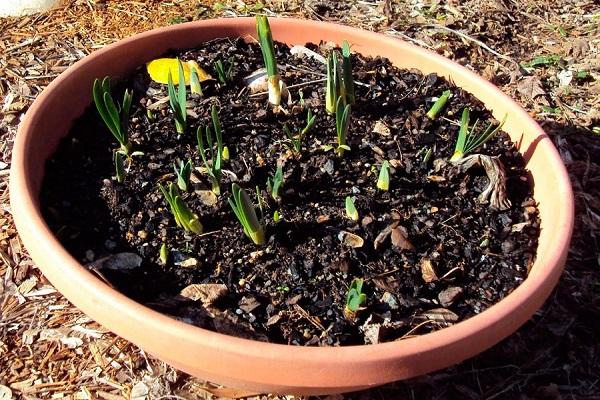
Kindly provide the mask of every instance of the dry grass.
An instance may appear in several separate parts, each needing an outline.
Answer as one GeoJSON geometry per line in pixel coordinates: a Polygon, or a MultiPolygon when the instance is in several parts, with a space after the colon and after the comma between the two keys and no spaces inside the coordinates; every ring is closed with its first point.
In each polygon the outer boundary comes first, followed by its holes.
{"type": "MultiPolygon", "coordinates": [[[[568,169],[576,195],[576,227],[567,266],[561,282],[542,310],[514,335],[479,356],[437,373],[365,392],[333,398],[367,398],[566,399],[597,398],[600,388],[600,276],[600,137],[592,133],[592,128],[600,126],[600,7],[593,1],[396,1],[266,1],[263,13],[333,21],[397,36],[436,51],[480,72],[516,99],[539,121],[555,142],[568,169]],[[543,56],[547,62],[526,72],[518,66],[538,56],[543,56]]],[[[0,19],[0,209],[0,398],[9,391],[17,398],[119,399],[124,398],[191,399],[239,397],[246,394],[197,381],[148,356],[134,345],[109,333],[69,304],[43,277],[22,246],[12,222],[8,197],[8,172],[12,142],[20,120],[36,95],[58,74],[93,50],[135,33],[168,24],[217,16],[247,15],[259,10],[254,2],[228,1],[221,3],[191,1],[71,1],[55,11],[23,18],[0,19]]]]}

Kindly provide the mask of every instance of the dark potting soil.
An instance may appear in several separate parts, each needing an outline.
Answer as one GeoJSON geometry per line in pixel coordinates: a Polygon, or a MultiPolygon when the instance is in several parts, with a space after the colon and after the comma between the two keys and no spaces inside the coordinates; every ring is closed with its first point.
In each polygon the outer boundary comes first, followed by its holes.
{"type": "MultiPolygon", "coordinates": [[[[168,55],[195,61],[214,77],[213,61],[234,62],[233,80],[224,86],[214,81],[203,82],[204,97],[191,96],[187,132],[178,138],[168,104],[166,86],[151,82],[144,66],[114,88],[113,97],[121,100],[124,87],[135,91],[129,133],[134,149],[145,153],[134,159],[123,184],[114,180],[113,152],[119,147],[92,105],[76,122],[47,165],[41,199],[47,222],[67,249],[106,281],[133,299],[176,318],[224,333],[274,342],[302,345],[345,345],[388,341],[441,329],[479,313],[503,298],[524,280],[533,261],[539,233],[537,211],[523,159],[505,134],[498,135],[478,152],[499,157],[507,172],[507,193],[513,207],[505,211],[494,210],[476,199],[488,182],[484,170],[476,167],[464,173],[443,162],[453,153],[462,108],[470,106],[472,122],[478,117],[482,128],[493,119],[478,100],[439,77],[395,68],[387,59],[352,56],[356,93],[348,137],[349,150],[341,158],[322,146],[336,143],[335,118],[324,111],[324,65],[310,57],[290,55],[288,46],[277,44],[277,59],[283,80],[290,86],[293,103],[285,106],[286,112],[273,113],[265,95],[251,96],[242,79],[263,65],[259,45],[225,39],[211,42],[198,49],[168,55]],[[193,189],[182,195],[185,202],[200,217],[205,233],[199,236],[178,228],[156,183],[174,181],[173,162],[191,159],[196,167],[203,166],[196,145],[196,127],[210,124],[210,104],[218,104],[224,142],[230,152],[218,198],[210,195],[207,175],[195,170],[193,189]],[[265,204],[266,246],[256,246],[245,236],[228,203],[233,180],[253,194],[258,185],[265,204]],[[347,290],[353,278],[364,278],[368,302],[353,322],[343,316],[347,290]],[[304,126],[308,108],[316,115],[316,124],[304,139],[304,150],[296,157],[285,145],[284,123],[295,133],[304,126]],[[283,165],[285,180],[278,203],[267,194],[266,179],[274,174],[278,162],[283,165]],[[450,87],[453,95],[440,117],[433,121],[424,116],[436,97],[450,87]],[[390,191],[379,191],[375,185],[382,160],[392,164],[390,191]],[[352,196],[361,218],[356,223],[345,216],[345,196],[352,196]],[[164,241],[170,251],[166,266],[159,261],[159,248],[164,241]],[[347,231],[365,240],[361,247],[349,247],[347,231]],[[433,150],[430,159],[423,162],[424,148],[433,150]],[[278,209],[282,219],[274,223],[272,215],[278,209]],[[150,121],[146,106],[155,110],[150,121]],[[196,292],[182,289],[195,284],[196,292]]],[[[324,47],[306,45],[324,55],[324,47]]]]}

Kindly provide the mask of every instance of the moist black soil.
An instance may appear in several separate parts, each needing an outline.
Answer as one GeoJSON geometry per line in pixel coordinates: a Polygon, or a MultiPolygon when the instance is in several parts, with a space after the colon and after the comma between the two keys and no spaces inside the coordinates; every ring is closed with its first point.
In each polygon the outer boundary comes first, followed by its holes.
{"type": "MultiPolygon", "coordinates": [[[[277,43],[277,59],[283,80],[291,87],[292,104],[284,103],[285,112],[273,113],[265,95],[251,96],[242,79],[263,65],[259,46],[239,40],[217,40],[191,51],[166,55],[195,61],[214,77],[213,61],[234,62],[232,81],[220,86],[215,80],[203,82],[204,96],[189,99],[188,131],[179,138],[168,106],[166,86],[151,81],[143,66],[113,89],[113,98],[121,99],[124,87],[135,91],[129,133],[134,149],[145,153],[134,158],[124,183],[114,180],[113,152],[119,147],[92,106],[79,118],[46,167],[41,200],[48,224],[69,251],[111,285],[137,301],[179,319],[219,332],[273,342],[300,345],[346,345],[395,340],[436,330],[478,314],[507,295],[524,280],[535,255],[539,226],[531,185],[523,159],[505,134],[498,135],[478,151],[499,158],[507,172],[507,192],[513,207],[505,211],[494,210],[476,199],[488,182],[484,170],[475,168],[463,174],[444,162],[452,155],[462,108],[470,106],[472,121],[479,117],[482,127],[494,119],[478,100],[438,76],[394,68],[387,59],[352,56],[356,93],[348,136],[349,150],[341,158],[322,146],[336,143],[335,118],[324,111],[324,64],[309,57],[291,55],[287,46],[277,43]],[[231,152],[216,203],[207,194],[211,184],[201,169],[194,172],[193,189],[183,195],[184,201],[199,216],[205,230],[202,236],[186,233],[177,227],[157,184],[174,181],[173,162],[191,159],[196,167],[203,167],[196,145],[196,128],[210,124],[210,104],[218,104],[224,142],[231,152]],[[265,246],[256,246],[244,234],[227,201],[234,181],[253,194],[258,186],[264,203],[264,219],[268,240],[265,246]],[[353,322],[343,316],[347,289],[353,278],[364,278],[368,302],[353,322]],[[302,153],[296,156],[287,149],[283,124],[296,131],[302,128],[309,108],[316,117],[316,124],[304,140],[302,153]],[[226,288],[215,301],[192,300],[179,293],[191,284],[224,284],[226,288]],[[97,261],[121,253],[136,253],[142,258],[140,267],[107,268],[97,261]],[[273,175],[279,162],[283,167],[285,180],[278,203],[266,191],[266,179],[273,175]],[[433,121],[424,116],[437,96],[450,87],[453,95],[440,117],[433,121]],[[392,164],[390,191],[376,189],[378,169],[384,159],[392,164]],[[352,196],[361,218],[356,223],[345,216],[345,196],[352,196]],[[346,231],[364,239],[364,246],[353,249],[343,239],[346,231]],[[165,266],[159,261],[159,248],[165,242],[171,253],[165,266]],[[393,238],[380,234],[396,227],[393,238]],[[424,149],[432,149],[431,157],[424,161],[424,149]],[[156,108],[150,120],[145,106],[156,108]],[[277,209],[282,218],[276,223],[272,216],[277,209]]],[[[326,46],[306,46],[326,56],[326,46]]]]}

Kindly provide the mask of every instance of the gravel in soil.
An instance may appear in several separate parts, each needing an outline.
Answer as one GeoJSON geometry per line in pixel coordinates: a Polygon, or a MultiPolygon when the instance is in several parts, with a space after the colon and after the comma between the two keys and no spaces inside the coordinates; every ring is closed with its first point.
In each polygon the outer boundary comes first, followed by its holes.
{"type": "MultiPolygon", "coordinates": [[[[250,96],[243,78],[262,66],[260,47],[237,40],[219,40],[177,55],[184,60],[195,60],[216,78],[213,61],[234,62],[232,81],[223,86],[214,81],[203,82],[204,97],[193,96],[188,103],[188,131],[178,138],[163,86],[150,81],[143,67],[115,87],[113,97],[120,98],[125,87],[135,90],[129,134],[134,148],[145,155],[134,158],[124,183],[115,182],[112,156],[117,145],[92,106],[77,121],[47,165],[41,199],[48,223],[68,250],[119,290],[142,303],[187,322],[229,334],[273,342],[303,345],[345,345],[389,341],[442,328],[479,313],[507,295],[524,280],[535,255],[540,228],[524,161],[505,134],[498,135],[479,151],[499,158],[505,167],[511,209],[496,212],[476,199],[488,182],[484,171],[474,168],[463,174],[444,162],[453,152],[461,109],[470,106],[472,120],[492,121],[490,113],[475,98],[434,75],[396,69],[384,58],[369,59],[353,53],[357,100],[352,109],[347,151],[342,158],[322,146],[335,143],[335,119],[324,111],[324,82],[308,83],[323,78],[324,65],[309,57],[290,56],[288,47],[277,44],[277,59],[293,100],[285,112],[273,113],[264,96],[250,96]],[[173,162],[191,159],[196,167],[202,166],[196,145],[195,129],[210,124],[210,104],[217,104],[225,142],[232,157],[225,165],[220,197],[209,195],[210,183],[202,171],[194,171],[193,190],[182,196],[187,205],[199,215],[204,228],[204,235],[187,234],[178,228],[156,183],[174,181],[173,162]],[[264,204],[264,218],[268,240],[264,246],[257,246],[245,237],[227,201],[233,180],[252,193],[258,185],[264,204]],[[353,322],[343,317],[347,288],[354,277],[364,278],[368,302],[353,322]],[[309,108],[316,117],[316,124],[305,138],[303,151],[298,155],[289,152],[282,127],[286,123],[294,132],[302,128],[309,108]],[[424,116],[436,97],[449,87],[454,93],[441,117],[432,121],[424,116]],[[282,165],[285,179],[279,201],[273,201],[266,190],[266,179],[275,173],[277,165],[282,165]],[[106,267],[103,258],[131,252],[141,256],[140,266],[106,267]],[[375,185],[380,164],[386,159],[392,164],[390,191],[378,191],[375,185]],[[345,196],[352,196],[361,218],[355,222],[345,216],[345,196]],[[165,242],[171,253],[165,266],[159,261],[159,248],[165,242]],[[346,238],[358,236],[364,243],[358,248],[346,238]],[[423,161],[423,149],[431,149],[431,159],[423,161]],[[274,223],[272,216],[277,209],[282,218],[274,223]],[[190,297],[190,285],[194,287],[201,294],[190,297]],[[147,107],[155,109],[152,120],[147,117],[147,107]]],[[[306,47],[324,54],[326,45],[306,47]]]]}

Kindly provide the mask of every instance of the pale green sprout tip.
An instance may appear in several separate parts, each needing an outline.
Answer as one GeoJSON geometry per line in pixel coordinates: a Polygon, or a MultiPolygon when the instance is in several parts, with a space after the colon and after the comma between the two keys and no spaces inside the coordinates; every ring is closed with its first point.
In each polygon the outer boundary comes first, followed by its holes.
{"type": "Polygon", "coordinates": [[[346,214],[350,219],[354,221],[358,221],[359,219],[359,214],[356,208],[353,200],[351,196],[347,196],[345,200],[345,206],[346,214]]]}
{"type": "Polygon", "coordinates": [[[159,258],[162,264],[165,265],[166,265],[168,261],[169,251],[167,247],[166,243],[163,242],[161,245],[159,252],[159,258]]]}
{"type": "Polygon", "coordinates": [[[199,77],[197,72],[195,68],[191,68],[190,75],[190,92],[193,94],[198,94],[199,96],[203,96],[203,92],[201,86],[199,77]]]}
{"type": "Polygon", "coordinates": [[[442,94],[435,102],[427,113],[426,115],[429,119],[433,120],[437,118],[437,116],[442,109],[443,109],[451,95],[452,94],[450,90],[445,90],[442,94]]]}
{"type": "Polygon", "coordinates": [[[389,171],[390,168],[388,160],[384,160],[381,166],[376,186],[377,186],[377,188],[383,191],[388,191],[389,189],[390,180],[389,171]]]}
{"type": "Polygon", "coordinates": [[[276,170],[274,176],[267,179],[267,187],[270,194],[273,200],[278,201],[281,199],[279,192],[283,184],[284,179],[283,178],[283,172],[282,167],[283,166],[279,165],[276,170]]]}

